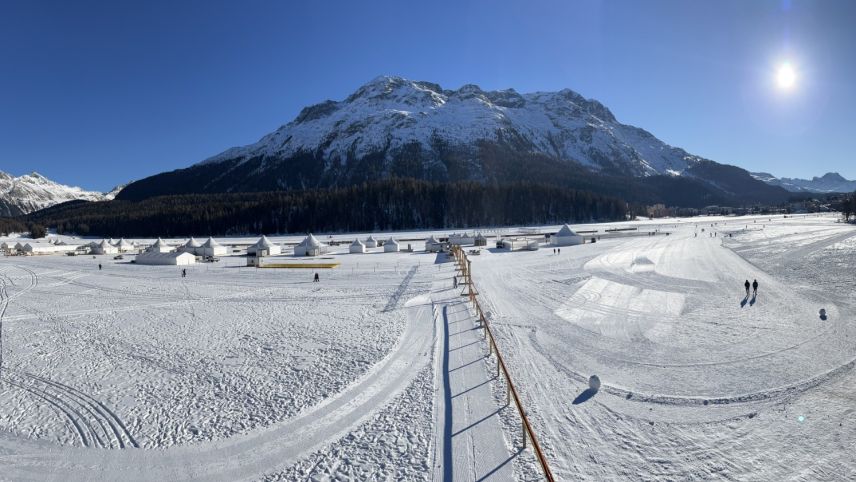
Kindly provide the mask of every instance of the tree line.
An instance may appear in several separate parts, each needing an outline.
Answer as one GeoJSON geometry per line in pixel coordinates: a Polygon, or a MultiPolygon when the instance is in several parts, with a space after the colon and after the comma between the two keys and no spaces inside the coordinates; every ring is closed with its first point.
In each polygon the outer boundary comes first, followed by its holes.
{"type": "Polygon", "coordinates": [[[447,183],[395,178],[338,188],[246,193],[196,194],[160,196],[139,201],[71,202],[43,210],[26,217],[27,221],[57,228],[57,232],[110,237],[132,236],[147,237],[164,236],[219,235],[370,231],[443,228],[465,229],[474,227],[624,220],[629,209],[623,200],[590,192],[530,182],[487,184],[472,182],[447,183]]]}
{"type": "Polygon", "coordinates": [[[25,223],[18,219],[10,218],[0,218],[0,236],[7,236],[12,233],[20,233],[29,232],[34,240],[35,239],[44,237],[48,232],[45,227],[37,223],[25,223]]]}
{"type": "Polygon", "coordinates": [[[850,221],[850,218],[856,216],[856,192],[855,192],[846,196],[841,200],[839,208],[845,218],[845,221],[850,221]]]}

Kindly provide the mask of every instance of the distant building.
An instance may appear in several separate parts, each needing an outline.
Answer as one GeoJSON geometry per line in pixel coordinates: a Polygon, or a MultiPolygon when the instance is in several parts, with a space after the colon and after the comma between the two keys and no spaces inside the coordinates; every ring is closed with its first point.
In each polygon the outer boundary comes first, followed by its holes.
{"type": "Polygon", "coordinates": [[[186,252],[171,252],[167,253],[155,252],[145,252],[136,256],[135,261],[136,264],[145,265],[177,265],[181,266],[195,264],[196,260],[196,256],[194,254],[186,252]]]}
{"type": "Polygon", "coordinates": [[[115,245],[118,249],[120,253],[125,253],[135,251],[136,247],[133,243],[129,242],[122,238],[115,245]]]}
{"type": "Polygon", "coordinates": [[[377,241],[371,234],[366,240],[364,244],[366,248],[376,248],[378,245],[377,241]]]}
{"type": "Polygon", "coordinates": [[[168,253],[174,251],[173,247],[168,245],[160,238],[158,238],[155,243],[147,248],[146,252],[155,253],[168,253]]]}
{"type": "Polygon", "coordinates": [[[365,253],[366,251],[366,247],[363,242],[358,239],[355,239],[351,244],[349,248],[349,252],[352,253],[365,253]]]}
{"type": "Polygon", "coordinates": [[[216,241],[213,237],[209,237],[207,241],[202,245],[201,250],[201,255],[207,257],[211,256],[212,257],[221,256],[227,254],[227,248],[216,241]]]}
{"type": "Polygon", "coordinates": [[[179,251],[201,256],[202,254],[202,244],[195,239],[196,238],[191,237],[186,243],[179,248],[179,251]]]}
{"type": "Polygon", "coordinates": [[[428,252],[440,252],[443,248],[443,243],[439,242],[432,234],[425,242],[425,250],[428,252]]]}
{"type": "Polygon", "coordinates": [[[550,238],[550,244],[553,246],[569,246],[583,244],[584,242],[584,238],[576,233],[566,224],[557,232],[557,233],[550,238]]]}
{"type": "Polygon", "coordinates": [[[388,240],[383,243],[384,252],[399,252],[400,248],[399,242],[392,237],[388,240]]]}
{"type": "Polygon", "coordinates": [[[46,242],[29,242],[24,244],[19,251],[29,255],[40,255],[61,254],[69,252],[75,252],[78,247],[77,245],[57,245],[46,242]]]}
{"type": "Polygon", "coordinates": [[[103,240],[99,243],[92,244],[90,249],[91,253],[96,254],[104,255],[115,254],[119,254],[119,248],[114,245],[115,244],[110,244],[108,240],[103,240]]]}
{"type": "Polygon", "coordinates": [[[328,252],[329,247],[325,244],[321,243],[310,233],[303,241],[294,248],[294,256],[318,256],[328,252]]]}
{"type": "Polygon", "coordinates": [[[454,233],[449,236],[449,244],[461,246],[466,245],[471,245],[475,244],[475,235],[466,232],[464,233],[454,233]]]}
{"type": "Polygon", "coordinates": [[[474,239],[474,246],[481,247],[487,246],[487,239],[482,233],[478,233],[478,234],[474,239]]]}
{"type": "Polygon", "coordinates": [[[269,255],[281,255],[281,247],[277,245],[270,241],[267,237],[263,235],[256,243],[247,248],[247,255],[255,255],[260,252],[265,251],[269,255]]]}

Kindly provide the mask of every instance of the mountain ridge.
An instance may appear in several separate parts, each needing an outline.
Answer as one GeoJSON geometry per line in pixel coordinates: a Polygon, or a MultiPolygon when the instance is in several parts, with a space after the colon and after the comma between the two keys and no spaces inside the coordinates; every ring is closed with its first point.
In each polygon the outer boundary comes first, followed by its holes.
{"type": "MultiPolygon", "coordinates": [[[[129,184],[117,198],[136,201],[159,195],[326,188],[396,177],[446,182],[467,181],[502,183],[523,180],[603,191],[618,178],[635,185],[631,190],[646,189],[645,185],[692,184],[692,178],[705,184],[704,197],[730,203],[782,201],[787,195],[786,190],[754,180],[746,170],[711,167],[714,162],[662,142],[645,129],[620,123],[606,106],[568,89],[552,92],[519,93],[513,89],[486,91],[471,83],[452,91],[430,82],[408,80],[400,77],[382,76],[366,83],[342,101],[328,100],[305,108],[292,120],[250,145],[231,148],[183,169],[163,173],[129,184]],[[660,176],[672,177],[673,181],[653,180],[660,176]],[[715,171],[717,180],[706,178],[715,171]]],[[[666,192],[643,200],[658,201],[666,192]]],[[[693,204],[704,203],[701,195],[693,204]]]]}
{"type": "Polygon", "coordinates": [[[35,171],[21,176],[16,177],[0,170],[0,216],[11,217],[30,213],[65,202],[74,200],[101,201],[114,199],[124,186],[118,186],[108,193],[103,193],[92,191],[87,191],[81,188],[62,184],[51,180],[35,171]]]}
{"type": "Polygon", "coordinates": [[[751,173],[753,177],[766,183],[769,185],[781,187],[791,192],[826,193],[848,193],[856,191],[856,180],[848,180],[836,172],[828,172],[822,176],[815,176],[811,179],[791,178],[784,177],[779,178],[769,173],[763,172],[751,173]]]}

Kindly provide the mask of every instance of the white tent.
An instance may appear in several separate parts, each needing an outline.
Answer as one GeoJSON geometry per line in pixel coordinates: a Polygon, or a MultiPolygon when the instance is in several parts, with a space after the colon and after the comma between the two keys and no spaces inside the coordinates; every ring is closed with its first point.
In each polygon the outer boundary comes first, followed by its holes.
{"type": "Polygon", "coordinates": [[[135,245],[131,242],[129,242],[122,238],[115,245],[121,253],[130,252],[135,250],[135,245]]]}
{"type": "Polygon", "coordinates": [[[201,250],[201,256],[219,256],[227,254],[227,248],[219,243],[210,236],[207,241],[202,245],[201,250]]]}
{"type": "Polygon", "coordinates": [[[371,235],[365,240],[364,244],[366,248],[376,248],[378,245],[377,240],[371,235]]]}
{"type": "Polygon", "coordinates": [[[67,245],[59,246],[46,242],[28,242],[22,246],[21,251],[27,254],[35,255],[58,254],[75,251],[78,247],[75,245],[67,245]]]}
{"type": "Polygon", "coordinates": [[[320,242],[310,233],[303,241],[294,248],[294,256],[316,256],[328,252],[328,246],[320,242]]]}
{"type": "Polygon", "coordinates": [[[156,242],[145,251],[152,253],[168,253],[173,251],[173,247],[168,245],[159,237],[156,242]]]}
{"type": "Polygon", "coordinates": [[[91,252],[94,254],[116,254],[120,251],[115,245],[111,244],[106,240],[100,241],[102,242],[91,245],[91,252]]]}
{"type": "Polygon", "coordinates": [[[172,252],[168,253],[152,252],[146,252],[136,256],[135,261],[136,264],[147,265],[186,265],[195,264],[196,260],[196,256],[194,254],[186,252],[172,252]]]}
{"type": "Polygon", "coordinates": [[[482,233],[478,233],[474,240],[474,246],[487,246],[487,239],[482,233]]]}
{"type": "Polygon", "coordinates": [[[201,255],[202,251],[202,244],[198,242],[195,238],[191,237],[186,243],[179,248],[179,251],[189,253],[196,255],[201,255]]]}
{"type": "Polygon", "coordinates": [[[358,239],[355,239],[353,243],[350,245],[349,252],[352,253],[365,253],[366,251],[366,247],[363,243],[363,242],[358,239]]]}
{"type": "Polygon", "coordinates": [[[442,250],[443,245],[432,235],[425,242],[425,250],[428,252],[438,252],[442,250]]]}
{"type": "Polygon", "coordinates": [[[400,249],[399,243],[394,238],[390,238],[390,239],[383,243],[384,252],[398,252],[400,249]]]}
{"type": "Polygon", "coordinates": [[[557,233],[550,238],[550,244],[553,246],[567,246],[583,244],[584,240],[583,237],[572,231],[569,225],[565,224],[557,233]]]}
{"type": "Polygon", "coordinates": [[[281,247],[277,245],[270,241],[267,237],[263,235],[256,243],[247,248],[247,254],[254,255],[261,251],[267,251],[267,255],[277,255],[281,254],[281,247]]]}
{"type": "Polygon", "coordinates": [[[0,250],[8,252],[14,251],[15,249],[15,243],[11,241],[6,241],[2,243],[0,243],[0,250]]]}
{"type": "Polygon", "coordinates": [[[460,246],[465,245],[471,245],[475,243],[475,239],[474,235],[464,232],[466,233],[454,233],[450,235],[449,240],[450,245],[456,245],[460,246]]]}

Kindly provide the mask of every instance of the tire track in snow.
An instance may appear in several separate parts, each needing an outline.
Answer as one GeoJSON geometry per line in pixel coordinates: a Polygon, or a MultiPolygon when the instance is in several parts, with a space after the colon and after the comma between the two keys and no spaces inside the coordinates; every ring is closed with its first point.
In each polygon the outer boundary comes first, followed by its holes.
{"type": "MultiPolygon", "coordinates": [[[[7,370],[6,375],[2,380],[43,400],[66,418],[73,427],[83,445],[87,447],[94,445],[109,449],[115,445],[119,448],[140,446],[123,423],[112,411],[99,401],[77,389],[33,374],[7,370]]],[[[0,277],[0,293],[3,305],[0,314],[0,329],[10,302],[38,286],[39,278],[35,271],[19,265],[12,266],[27,273],[30,281],[28,286],[10,296],[7,291],[7,287],[12,281],[5,272],[0,277]]]]}
{"type": "Polygon", "coordinates": [[[407,329],[394,349],[359,379],[337,394],[287,420],[269,427],[203,445],[179,447],[163,450],[85,451],[68,447],[46,451],[40,446],[13,441],[10,446],[0,437],[0,453],[15,454],[4,461],[4,476],[21,479],[51,480],[235,480],[253,479],[292,463],[322,446],[345,435],[351,428],[360,424],[410,385],[421,369],[432,360],[432,345],[436,327],[431,307],[423,304],[406,303],[408,314],[407,329]]]}

